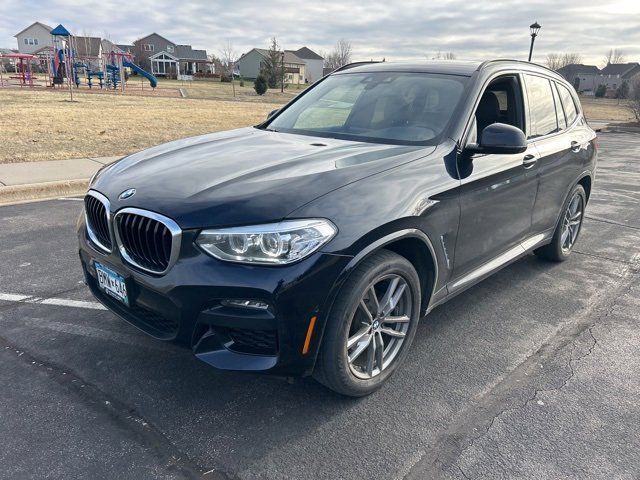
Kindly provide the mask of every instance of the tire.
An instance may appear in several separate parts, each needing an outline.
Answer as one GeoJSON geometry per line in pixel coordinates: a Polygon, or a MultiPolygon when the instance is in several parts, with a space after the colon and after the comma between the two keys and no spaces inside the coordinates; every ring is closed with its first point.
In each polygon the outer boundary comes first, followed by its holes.
{"type": "Polygon", "coordinates": [[[330,312],[314,373],[315,378],[327,387],[343,395],[357,397],[368,395],[381,387],[405,359],[415,334],[420,315],[421,296],[419,276],[410,262],[402,256],[387,250],[380,250],[361,262],[350,275],[341,289],[330,312]],[[346,343],[351,340],[352,347],[346,343]]]}
{"type": "Polygon", "coordinates": [[[586,194],[582,185],[578,184],[573,187],[567,198],[550,244],[546,245],[535,250],[534,253],[539,257],[543,259],[555,262],[561,262],[566,260],[569,256],[578,238],[583,222],[586,205],[586,194]],[[566,233],[568,225],[570,226],[569,233],[566,233]],[[577,211],[572,210],[577,206],[577,211]]]}

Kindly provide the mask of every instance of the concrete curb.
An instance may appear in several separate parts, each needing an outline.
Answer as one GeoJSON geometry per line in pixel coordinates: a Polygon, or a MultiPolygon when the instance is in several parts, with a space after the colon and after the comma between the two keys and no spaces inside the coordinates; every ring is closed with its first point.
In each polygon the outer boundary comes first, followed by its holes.
{"type": "Polygon", "coordinates": [[[70,180],[49,182],[12,186],[6,186],[0,187],[0,205],[6,205],[25,202],[26,201],[53,198],[64,196],[84,194],[88,187],[88,179],[78,179],[76,180],[70,180]]]}

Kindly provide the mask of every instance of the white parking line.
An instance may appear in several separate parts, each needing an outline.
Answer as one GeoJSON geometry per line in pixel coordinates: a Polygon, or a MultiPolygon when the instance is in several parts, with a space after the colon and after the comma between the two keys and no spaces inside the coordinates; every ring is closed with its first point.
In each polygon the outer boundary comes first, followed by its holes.
{"type": "Polygon", "coordinates": [[[18,302],[26,300],[27,299],[32,297],[27,295],[12,294],[4,293],[0,293],[0,300],[8,301],[13,302],[18,302]]]}
{"type": "Polygon", "coordinates": [[[37,303],[48,305],[67,306],[77,308],[93,309],[106,310],[106,308],[101,304],[97,302],[81,301],[77,300],[54,298],[49,298],[37,303]]]}
{"type": "Polygon", "coordinates": [[[59,298],[49,298],[43,299],[35,296],[7,293],[0,293],[0,301],[16,302],[21,303],[28,303],[50,305],[71,307],[74,308],[78,308],[100,310],[106,310],[106,308],[101,304],[97,302],[84,301],[59,298]]]}

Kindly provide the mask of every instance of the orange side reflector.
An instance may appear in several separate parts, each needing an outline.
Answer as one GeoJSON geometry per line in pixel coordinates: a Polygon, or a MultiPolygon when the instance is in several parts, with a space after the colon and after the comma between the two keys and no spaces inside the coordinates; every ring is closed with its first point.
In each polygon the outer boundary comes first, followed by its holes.
{"type": "Polygon", "coordinates": [[[302,351],[303,356],[304,355],[308,353],[312,336],[315,325],[317,318],[316,316],[313,316],[310,320],[305,340],[302,351]]]}

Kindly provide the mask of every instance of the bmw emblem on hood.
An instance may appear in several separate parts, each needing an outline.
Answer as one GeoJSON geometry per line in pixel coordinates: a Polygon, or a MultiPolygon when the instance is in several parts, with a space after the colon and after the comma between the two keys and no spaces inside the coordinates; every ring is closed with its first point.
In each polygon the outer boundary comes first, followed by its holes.
{"type": "Polygon", "coordinates": [[[131,188],[124,191],[119,195],[119,199],[122,200],[128,199],[129,198],[136,194],[136,190],[135,188],[131,188]]]}

